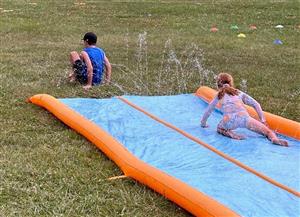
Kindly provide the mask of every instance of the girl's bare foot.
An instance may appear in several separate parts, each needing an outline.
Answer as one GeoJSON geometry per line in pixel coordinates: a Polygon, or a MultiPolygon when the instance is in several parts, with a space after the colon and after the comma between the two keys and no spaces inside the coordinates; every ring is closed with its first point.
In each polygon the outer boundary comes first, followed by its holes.
{"type": "Polygon", "coordinates": [[[278,139],[274,140],[272,142],[277,145],[288,147],[288,142],[284,140],[278,139]]]}
{"type": "Polygon", "coordinates": [[[239,140],[244,140],[246,137],[242,135],[237,134],[231,131],[229,134],[231,138],[239,140]]]}
{"type": "Polygon", "coordinates": [[[225,136],[229,137],[233,139],[241,140],[245,139],[245,136],[241,135],[240,135],[236,133],[231,130],[227,130],[220,128],[219,129],[218,127],[217,132],[225,136]]]}

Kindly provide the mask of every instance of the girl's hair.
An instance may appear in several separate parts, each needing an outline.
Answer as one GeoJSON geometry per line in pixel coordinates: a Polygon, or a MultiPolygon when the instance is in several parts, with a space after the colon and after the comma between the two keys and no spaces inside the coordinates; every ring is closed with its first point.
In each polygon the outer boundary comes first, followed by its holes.
{"type": "Polygon", "coordinates": [[[218,95],[218,99],[222,99],[226,93],[230,95],[238,95],[239,93],[239,91],[238,90],[234,88],[233,79],[231,75],[227,73],[220,73],[217,77],[217,86],[219,90],[218,95]]]}

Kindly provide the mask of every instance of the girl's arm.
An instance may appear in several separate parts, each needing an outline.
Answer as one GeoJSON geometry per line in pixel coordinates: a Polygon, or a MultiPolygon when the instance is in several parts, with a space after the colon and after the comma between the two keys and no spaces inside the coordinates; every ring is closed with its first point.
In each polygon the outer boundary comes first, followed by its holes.
{"type": "Polygon", "coordinates": [[[208,127],[208,125],[206,123],[207,120],[217,104],[219,100],[218,97],[218,95],[215,96],[215,97],[210,103],[206,109],[203,116],[201,120],[201,126],[204,127],[208,127]]]}
{"type": "Polygon", "coordinates": [[[259,103],[253,98],[245,93],[242,92],[242,96],[241,96],[244,103],[254,108],[256,111],[258,115],[261,122],[264,123],[266,122],[262,109],[259,103]]]}

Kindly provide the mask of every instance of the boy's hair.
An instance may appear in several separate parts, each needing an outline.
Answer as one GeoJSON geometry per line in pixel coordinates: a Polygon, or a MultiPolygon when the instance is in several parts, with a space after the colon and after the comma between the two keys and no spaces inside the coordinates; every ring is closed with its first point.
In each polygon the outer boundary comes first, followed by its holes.
{"type": "Polygon", "coordinates": [[[87,32],[84,36],[82,40],[86,41],[89,45],[93,45],[97,43],[97,37],[95,33],[91,32],[87,32]]]}
{"type": "Polygon", "coordinates": [[[233,79],[231,75],[227,73],[220,73],[217,77],[217,85],[219,90],[218,95],[218,99],[222,99],[225,94],[226,93],[230,95],[238,95],[239,93],[239,91],[238,90],[234,88],[233,79]]]}

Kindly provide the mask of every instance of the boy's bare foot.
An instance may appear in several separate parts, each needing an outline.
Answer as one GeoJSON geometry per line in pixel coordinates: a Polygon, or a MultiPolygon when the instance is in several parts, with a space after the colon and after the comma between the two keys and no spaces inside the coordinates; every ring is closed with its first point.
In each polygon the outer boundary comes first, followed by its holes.
{"type": "Polygon", "coordinates": [[[69,81],[70,83],[74,83],[76,79],[74,78],[76,77],[69,77],[69,81]]]}
{"type": "Polygon", "coordinates": [[[75,76],[73,72],[70,72],[68,76],[69,82],[74,83],[76,79],[75,80],[75,76]]]}
{"type": "Polygon", "coordinates": [[[88,84],[84,86],[83,87],[85,91],[86,89],[86,91],[90,89],[90,88],[93,86],[88,84]]]}

